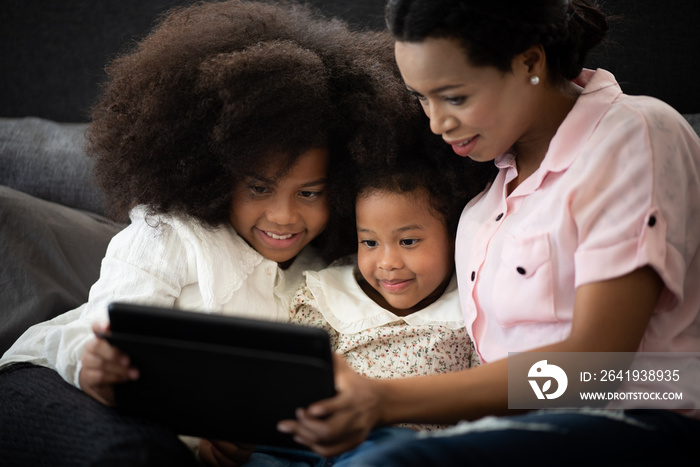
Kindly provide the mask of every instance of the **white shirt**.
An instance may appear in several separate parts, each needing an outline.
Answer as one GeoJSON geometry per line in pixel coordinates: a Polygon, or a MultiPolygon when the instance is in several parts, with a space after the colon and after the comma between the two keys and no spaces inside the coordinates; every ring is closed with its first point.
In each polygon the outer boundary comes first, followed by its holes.
{"type": "Polygon", "coordinates": [[[131,224],[112,239],[102,262],[100,277],[90,290],[88,302],[51,320],[29,328],[4,355],[0,362],[0,368],[15,362],[27,362],[53,368],[67,381],[79,387],[78,379],[84,346],[93,336],[91,323],[108,320],[107,305],[113,301],[140,303],[197,311],[280,321],[287,321],[291,298],[303,279],[303,270],[320,268],[325,265],[310,247],[305,248],[287,270],[281,270],[276,262],[266,259],[244,241],[230,225],[208,229],[191,220],[165,215],[147,217],[142,206],[131,211],[131,224]]]}

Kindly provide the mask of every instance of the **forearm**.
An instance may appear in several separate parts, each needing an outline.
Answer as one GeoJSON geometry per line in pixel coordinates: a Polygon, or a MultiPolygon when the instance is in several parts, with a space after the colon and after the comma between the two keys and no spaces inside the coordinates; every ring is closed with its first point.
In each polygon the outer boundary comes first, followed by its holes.
{"type": "Polygon", "coordinates": [[[455,372],[421,377],[373,381],[380,397],[380,424],[393,424],[401,422],[440,423],[455,423],[461,420],[473,420],[486,415],[503,414],[508,411],[508,363],[506,359],[485,365],[455,372]]]}
{"type": "MultiPolygon", "coordinates": [[[[508,358],[481,366],[453,373],[405,379],[376,381],[379,398],[379,421],[383,424],[407,422],[452,423],[465,419],[470,420],[487,415],[496,415],[508,412],[508,358]]],[[[619,278],[583,286],[577,291],[575,303],[576,311],[570,335],[562,341],[531,350],[537,352],[635,352],[638,347],[662,288],[661,280],[652,268],[645,267],[619,278]]]]}
{"type": "MultiPolygon", "coordinates": [[[[388,425],[405,422],[422,423],[454,424],[462,420],[474,420],[489,415],[504,415],[524,412],[508,409],[508,365],[518,358],[517,354],[508,358],[461,371],[413,378],[402,378],[371,381],[379,398],[379,412],[378,425],[388,425]]],[[[588,346],[583,346],[574,339],[568,339],[556,344],[534,349],[530,352],[577,352],[596,351],[588,346]]]]}
{"type": "MultiPolygon", "coordinates": [[[[1,366],[18,362],[26,362],[49,367],[57,370],[65,380],[77,386],[77,369],[80,360],[79,353],[84,340],[79,329],[80,325],[79,317],[81,312],[81,307],[58,316],[51,320],[36,324],[27,330],[4,355],[0,365],[1,366]],[[72,324],[70,330],[66,327],[72,324]]],[[[91,335],[89,322],[86,326],[86,337],[91,335]]]]}

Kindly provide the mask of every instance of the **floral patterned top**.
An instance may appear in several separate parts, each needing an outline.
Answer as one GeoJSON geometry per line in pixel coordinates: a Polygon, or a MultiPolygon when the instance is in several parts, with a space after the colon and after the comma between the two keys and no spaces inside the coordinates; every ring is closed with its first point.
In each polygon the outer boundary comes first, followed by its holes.
{"type": "MultiPolygon", "coordinates": [[[[403,318],[379,306],[367,296],[355,281],[355,266],[340,266],[317,271],[306,271],[306,282],[300,287],[292,301],[290,318],[293,323],[322,327],[330,333],[332,349],[344,357],[353,369],[364,376],[376,378],[389,378],[406,377],[461,370],[479,364],[479,358],[465,329],[454,278],[441,298],[427,307],[403,318]]],[[[437,425],[402,425],[401,426],[424,430],[435,429],[437,425]]]]}

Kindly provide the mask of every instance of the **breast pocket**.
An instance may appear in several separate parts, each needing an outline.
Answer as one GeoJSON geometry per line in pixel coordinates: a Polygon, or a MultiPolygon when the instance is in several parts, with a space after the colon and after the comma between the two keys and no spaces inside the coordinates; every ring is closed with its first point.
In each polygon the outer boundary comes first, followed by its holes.
{"type": "Polygon", "coordinates": [[[554,284],[550,240],[547,232],[525,237],[516,237],[512,236],[506,240],[502,251],[501,262],[496,273],[496,287],[493,292],[494,313],[497,321],[501,326],[510,327],[521,323],[544,322],[556,321],[556,317],[554,305],[554,284]]]}

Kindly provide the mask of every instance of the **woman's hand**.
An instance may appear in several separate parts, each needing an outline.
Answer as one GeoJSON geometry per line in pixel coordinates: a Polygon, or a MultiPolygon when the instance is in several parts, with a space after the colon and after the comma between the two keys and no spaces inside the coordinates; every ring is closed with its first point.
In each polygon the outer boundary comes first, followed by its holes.
{"type": "Polygon", "coordinates": [[[218,467],[237,467],[242,465],[249,460],[250,456],[255,451],[255,446],[251,445],[237,444],[223,441],[202,439],[200,442],[199,451],[200,459],[207,465],[218,467]]]}
{"type": "Polygon", "coordinates": [[[297,420],[283,420],[277,426],[281,432],[293,434],[296,441],[312,449],[319,454],[326,457],[340,454],[358,445],[364,440],[380,419],[381,398],[379,388],[375,381],[358,375],[346,364],[342,357],[335,355],[335,381],[337,392],[335,397],[314,403],[307,408],[297,410],[297,420]]]}
{"type": "Polygon", "coordinates": [[[107,405],[115,405],[113,384],[116,384],[138,379],[139,374],[137,369],[131,366],[129,357],[118,349],[112,346],[101,336],[109,332],[109,324],[97,324],[93,324],[94,338],[86,344],[82,360],[82,366],[79,376],[79,384],[83,391],[97,400],[107,405]]]}

